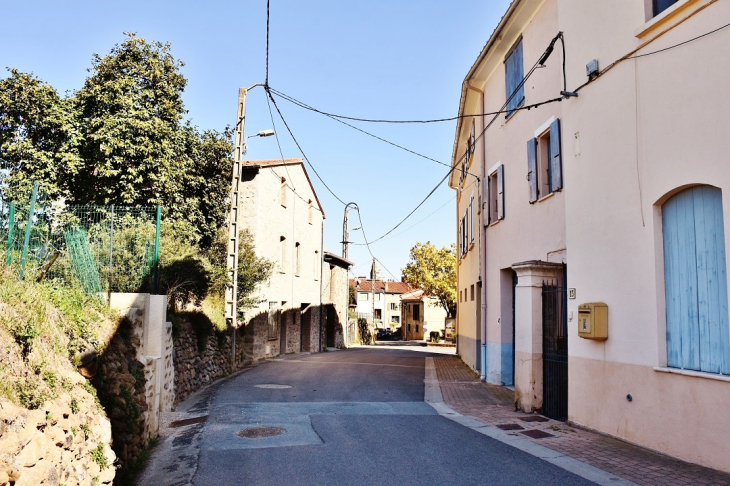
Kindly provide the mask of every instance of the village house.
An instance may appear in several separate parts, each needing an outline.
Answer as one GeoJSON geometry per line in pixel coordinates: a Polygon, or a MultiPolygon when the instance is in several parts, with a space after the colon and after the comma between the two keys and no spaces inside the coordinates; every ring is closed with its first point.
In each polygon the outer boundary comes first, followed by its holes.
{"type": "Polygon", "coordinates": [[[374,297],[374,307],[375,323],[378,328],[399,328],[401,324],[401,294],[413,290],[408,283],[376,279],[373,292],[373,280],[369,280],[364,277],[360,277],[356,279],[350,279],[350,285],[355,289],[356,301],[356,311],[359,315],[369,317],[373,312],[372,300],[374,297]]]}
{"type": "Polygon", "coordinates": [[[458,288],[458,354],[488,382],[514,387],[516,406],[527,412],[537,411],[560,420],[565,420],[705,466],[730,472],[730,415],[716,413],[717,406],[730,401],[730,348],[726,247],[730,241],[725,228],[730,226],[730,169],[723,140],[730,124],[730,101],[723,96],[730,62],[726,54],[730,31],[718,29],[730,20],[730,3],[711,0],[637,0],[618,3],[578,0],[514,0],[468,73],[462,86],[459,115],[504,111],[498,114],[459,118],[452,157],[454,169],[448,184],[457,192],[458,288]]]}
{"type": "Polygon", "coordinates": [[[425,294],[424,290],[418,289],[403,294],[401,297],[402,319],[403,324],[402,335],[404,340],[430,340],[430,332],[437,332],[442,340],[445,336],[445,327],[447,312],[436,298],[425,294]]]}
{"type": "Polygon", "coordinates": [[[326,317],[326,312],[322,312],[322,282],[323,254],[322,241],[325,215],[301,159],[247,160],[242,166],[241,185],[241,227],[249,230],[252,234],[257,255],[274,262],[271,278],[256,291],[261,298],[258,307],[245,310],[246,357],[255,360],[303,350],[320,351],[322,346],[322,330],[327,328],[321,323],[326,317]]]}

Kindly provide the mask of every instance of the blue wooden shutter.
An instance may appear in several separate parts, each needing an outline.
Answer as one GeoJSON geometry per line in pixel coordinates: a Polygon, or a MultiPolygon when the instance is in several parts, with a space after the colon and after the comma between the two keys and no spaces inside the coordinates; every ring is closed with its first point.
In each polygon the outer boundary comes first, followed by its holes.
{"type": "Polygon", "coordinates": [[[497,172],[497,219],[504,219],[504,168],[503,164],[499,164],[497,172]]]}
{"type": "Polygon", "coordinates": [[[515,93],[515,91],[522,81],[523,77],[523,70],[522,39],[520,39],[508,56],[505,61],[506,99],[510,100],[507,106],[508,112],[507,117],[511,116],[516,108],[520,106],[524,98],[524,86],[521,86],[515,93]],[[514,92],[514,97],[510,98],[514,92]]]}
{"type": "Polygon", "coordinates": [[[721,190],[708,186],[697,186],[683,191],[669,199],[662,207],[664,247],[668,366],[715,373],[730,374],[730,335],[728,321],[727,276],[721,190]]]}
{"type": "Polygon", "coordinates": [[[562,180],[561,147],[560,120],[556,119],[550,124],[550,148],[549,152],[550,158],[549,162],[550,178],[550,188],[551,192],[562,189],[562,180]]]}
{"type": "Polygon", "coordinates": [[[529,186],[529,202],[534,203],[538,198],[537,149],[537,138],[533,138],[527,141],[527,151],[528,171],[527,178],[529,186]]]}

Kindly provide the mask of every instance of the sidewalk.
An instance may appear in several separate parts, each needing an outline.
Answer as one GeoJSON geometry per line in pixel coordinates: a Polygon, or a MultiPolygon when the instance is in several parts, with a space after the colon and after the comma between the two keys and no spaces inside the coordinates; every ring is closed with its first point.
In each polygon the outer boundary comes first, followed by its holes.
{"type": "Polygon", "coordinates": [[[481,382],[472,370],[458,358],[450,357],[433,357],[443,401],[460,414],[472,417],[484,423],[496,426],[512,435],[523,434],[538,444],[643,486],[686,485],[730,485],[730,474],[724,473],[692,464],[597,433],[578,428],[534,414],[527,414],[514,411],[514,393],[506,388],[481,382]]]}

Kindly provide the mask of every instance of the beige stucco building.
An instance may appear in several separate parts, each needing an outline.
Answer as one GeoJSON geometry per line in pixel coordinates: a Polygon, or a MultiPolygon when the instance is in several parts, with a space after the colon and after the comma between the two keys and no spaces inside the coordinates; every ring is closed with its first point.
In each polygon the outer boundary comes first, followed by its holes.
{"type": "Polygon", "coordinates": [[[730,348],[726,248],[730,243],[730,169],[723,141],[730,126],[730,101],[723,97],[730,61],[726,54],[730,36],[730,1],[703,0],[603,2],[596,0],[514,0],[464,80],[459,114],[488,113],[504,106],[505,114],[459,119],[452,163],[457,166],[449,182],[457,192],[457,235],[460,243],[458,329],[458,353],[490,383],[514,384],[516,404],[525,411],[537,410],[696,463],[730,472],[730,415],[715,411],[730,400],[730,348]],[[580,338],[578,325],[590,332],[589,303],[607,305],[607,339],[580,338]]]}
{"type": "Polygon", "coordinates": [[[241,227],[252,231],[257,254],[274,262],[275,266],[269,281],[257,290],[261,299],[257,307],[246,311],[244,317],[248,351],[252,360],[305,350],[321,351],[321,319],[325,318],[320,311],[322,302],[323,232],[325,216],[301,159],[245,161],[242,167],[241,184],[241,227]]]}
{"type": "Polygon", "coordinates": [[[402,294],[401,298],[402,320],[403,326],[401,331],[404,340],[430,340],[430,332],[438,332],[441,337],[445,337],[445,324],[447,312],[436,298],[425,294],[423,290],[418,289],[402,294]]]}

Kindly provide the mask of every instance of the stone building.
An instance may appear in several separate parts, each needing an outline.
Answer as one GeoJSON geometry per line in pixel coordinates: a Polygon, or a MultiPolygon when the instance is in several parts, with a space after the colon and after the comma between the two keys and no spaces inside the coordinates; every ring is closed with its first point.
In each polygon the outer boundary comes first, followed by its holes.
{"type": "Polygon", "coordinates": [[[301,159],[247,160],[242,166],[241,185],[241,227],[251,231],[257,254],[274,262],[274,268],[270,280],[258,288],[259,304],[254,308],[244,312],[246,359],[255,360],[282,354],[299,352],[304,349],[319,351],[321,339],[320,320],[323,252],[322,246],[325,215],[301,159]]]}
{"type": "Polygon", "coordinates": [[[323,305],[322,320],[323,329],[321,346],[341,348],[353,343],[356,336],[356,330],[348,328],[348,302],[349,298],[348,279],[348,272],[353,263],[333,253],[325,251],[322,266],[322,301],[323,305]]]}

